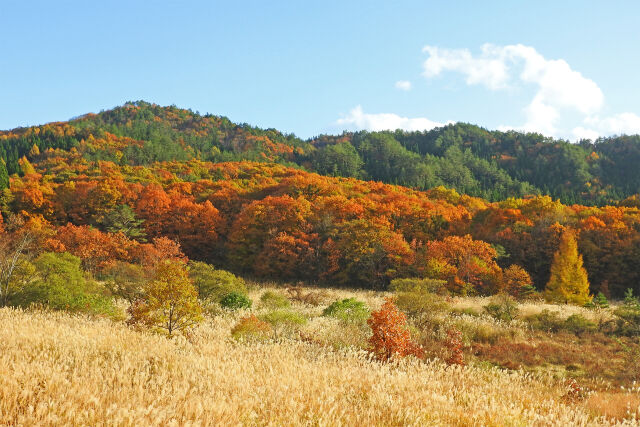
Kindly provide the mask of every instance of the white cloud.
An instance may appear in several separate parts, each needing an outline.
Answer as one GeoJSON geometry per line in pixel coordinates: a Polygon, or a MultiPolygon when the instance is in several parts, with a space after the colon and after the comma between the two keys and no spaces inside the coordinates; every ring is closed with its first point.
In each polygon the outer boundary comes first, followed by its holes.
{"type": "Polygon", "coordinates": [[[466,82],[471,85],[474,84],[482,84],[492,89],[498,89],[507,87],[507,83],[509,78],[506,64],[504,60],[491,53],[491,45],[484,45],[482,48],[482,54],[480,58],[474,58],[468,49],[442,49],[430,46],[425,46],[422,50],[430,55],[428,59],[424,62],[424,76],[428,78],[434,77],[440,74],[444,71],[457,71],[466,75],[466,82]]]}
{"type": "Polygon", "coordinates": [[[601,119],[597,117],[587,117],[584,122],[588,125],[598,130],[602,133],[611,134],[633,134],[640,133],[640,116],[634,113],[626,112],[601,119]]]}
{"type": "Polygon", "coordinates": [[[353,129],[374,131],[403,129],[409,131],[414,131],[429,130],[438,127],[444,126],[445,124],[433,121],[426,118],[409,118],[390,113],[386,113],[370,114],[364,113],[362,107],[359,105],[353,109],[347,115],[336,122],[338,126],[349,129],[353,129]]]}
{"type": "Polygon", "coordinates": [[[398,89],[405,91],[407,91],[411,90],[412,86],[412,84],[410,81],[404,80],[400,80],[395,83],[395,87],[398,89]]]}
{"type": "Polygon", "coordinates": [[[470,85],[481,84],[492,90],[504,89],[530,83],[538,87],[532,101],[524,109],[526,120],[524,125],[512,128],[520,130],[541,132],[550,135],[558,134],[557,124],[564,109],[584,115],[589,115],[600,111],[604,103],[604,96],[597,84],[571,68],[567,62],[561,59],[549,60],[545,58],[532,47],[519,44],[515,45],[499,46],[486,44],[481,47],[481,53],[474,57],[468,49],[444,49],[428,46],[422,50],[430,55],[423,65],[425,77],[430,78],[437,76],[446,71],[458,72],[466,76],[466,82],[470,85]]]}
{"type": "Polygon", "coordinates": [[[590,116],[585,118],[583,122],[584,126],[577,126],[572,131],[572,135],[577,139],[585,138],[594,140],[600,136],[607,135],[636,134],[640,134],[640,116],[634,113],[625,112],[613,116],[601,118],[597,116],[590,116]]]}
{"type": "MultiPolygon", "coordinates": [[[[455,72],[463,75],[468,85],[481,85],[493,91],[508,90],[510,94],[518,93],[522,87],[534,87],[533,96],[522,108],[525,119],[522,125],[498,126],[499,130],[513,130],[542,133],[546,135],[577,140],[584,138],[595,139],[599,136],[640,133],[640,115],[630,112],[604,116],[604,95],[597,84],[574,69],[563,59],[547,59],[534,48],[520,44],[500,46],[485,43],[478,54],[473,54],[467,49],[447,49],[426,45],[422,51],[429,55],[423,64],[423,75],[430,80],[447,72],[455,72]]],[[[360,105],[334,124],[344,128],[373,130],[401,129],[408,130],[426,130],[445,125],[425,118],[409,118],[390,113],[370,114],[364,113],[360,105]]],[[[395,87],[401,90],[412,90],[411,81],[400,80],[395,83],[395,87]]]]}
{"type": "Polygon", "coordinates": [[[586,128],[582,126],[578,126],[573,129],[572,132],[573,137],[577,140],[585,139],[589,139],[593,140],[597,139],[600,135],[598,131],[591,129],[586,128]]]}

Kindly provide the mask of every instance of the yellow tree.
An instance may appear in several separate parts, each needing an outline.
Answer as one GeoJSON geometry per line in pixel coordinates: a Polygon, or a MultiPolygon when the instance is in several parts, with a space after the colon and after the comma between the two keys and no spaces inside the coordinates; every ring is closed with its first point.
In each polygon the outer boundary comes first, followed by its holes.
{"type": "Polygon", "coordinates": [[[166,331],[170,337],[174,332],[191,328],[202,320],[202,308],[198,300],[198,292],[189,278],[184,264],[176,261],[166,260],[158,265],[153,279],[147,284],[144,297],[133,303],[129,309],[130,318],[129,324],[145,326],[166,331]]]}
{"type": "Polygon", "coordinates": [[[578,252],[577,243],[574,234],[567,230],[561,237],[559,248],[555,254],[551,268],[551,272],[550,279],[546,286],[544,294],[545,298],[550,301],[583,305],[591,301],[592,297],[589,294],[589,285],[587,273],[583,266],[583,258],[578,252]]]}

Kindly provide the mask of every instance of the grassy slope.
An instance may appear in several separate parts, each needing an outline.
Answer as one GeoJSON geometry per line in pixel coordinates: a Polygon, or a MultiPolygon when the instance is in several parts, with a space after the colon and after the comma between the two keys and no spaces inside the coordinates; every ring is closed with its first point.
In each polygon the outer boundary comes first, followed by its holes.
{"type": "MultiPolygon", "coordinates": [[[[398,364],[382,364],[372,361],[364,351],[345,348],[338,350],[318,344],[340,333],[339,326],[328,318],[312,317],[304,332],[315,336],[314,343],[287,339],[259,344],[238,344],[229,338],[229,330],[242,314],[226,314],[207,319],[190,341],[180,338],[169,340],[160,336],[136,332],[119,323],[74,316],[62,313],[30,312],[1,309],[0,317],[0,424],[96,425],[108,419],[114,425],[237,425],[606,425],[605,419],[595,418],[593,410],[582,403],[572,404],[562,399],[567,389],[549,377],[535,377],[522,372],[491,369],[446,367],[437,362],[404,361],[398,364]]],[[[370,292],[356,295],[374,308],[380,304],[380,296],[370,292]]],[[[300,305],[295,308],[311,317],[317,315],[322,308],[300,305]]],[[[331,291],[330,299],[352,295],[345,291],[331,291]]]]}

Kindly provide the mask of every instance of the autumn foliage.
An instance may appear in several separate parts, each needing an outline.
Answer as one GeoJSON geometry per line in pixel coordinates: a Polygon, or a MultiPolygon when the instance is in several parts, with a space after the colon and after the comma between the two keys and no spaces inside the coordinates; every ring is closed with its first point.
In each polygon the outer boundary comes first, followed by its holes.
{"type": "Polygon", "coordinates": [[[447,337],[444,342],[444,346],[448,352],[448,356],[446,357],[445,362],[450,365],[465,365],[463,349],[462,332],[456,329],[452,328],[447,331],[447,337]]]}
{"type": "Polygon", "coordinates": [[[407,325],[406,315],[397,308],[391,298],[387,298],[380,309],[371,313],[371,317],[367,321],[373,334],[369,340],[373,354],[379,359],[383,361],[387,361],[393,357],[404,357],[409,355],[413,355],[417,357],[422,357],[422,349],[412,341],[407,325]]]}
{"type": "Polygon", "coordinates": [[[553,262],[551,269],[551,276],[545,290],[545,296],[548,300],[565,303],[574,303],[579,305],[583,305],[591,301],[592,297],[589,294],[589,284],[586,271],[583,266],[583,261],[582,257],[578,252],[576,239],[571,231],[566,231],[562,237],[558,251],[554,255],[553,262]]]}
{"type": "Polygon", "coordinates": [[[133,303],[128,310],[130,317],[128,322],[132,325],[141,325],[164,331],[170,336],[179,331],[184,331],[194,326],[202,320],[202,308],[198,299],[198,293],[189,278],[184,264],[174,261],[167,260],[158,265],[153,279],[147,284],[144,290],[144,296],[133,303]]]}
{"type": "MultiPolygon", "coordinates": [[[[309,153],[321,149],[273,132],[235,126],[223,118],[197,116],[185,110],[135,103],[102,114],[86,116],[79,123],[57,123],[0,133],[1,144],[18,144],[18,152],[7,152],[8,187],[0,194],[0,206],[4,223],[12,213],[40,224],[49,233],[47,250],[67,251],[81,258],[85,269],[98,276],[117,261],[153,265],[162,259],[185,257],[210,263],[235,273],[273,280],[385,289],[392,279],[410,277],[441,278],[451,294],[531,293],[542,290],[549,281],[552,261],[566,227],[572,228],[594,294],[602,290],[616,299],[630,287],[640,294],[640,271],[635,267],[640,251],[640,211],[632,196],[615,206],[593,207],[563,204],[549,196],[529,196],[490,202],[439,185],[426,191],[371,181],[323,176],[268,161],[323,162],[337,153],[330,150],[317,158],[309,153]],[[131,135],[117,134],[131,119],[142,128],[159,126],[175,138],[162,141],[161,151],[141,134],[131,135]],[[232,157],[230,153],[244,153],[241,162],[232,157]],[[516,264],[521,270],[509,269],[516,264]]],[[[374,151],[383,149],[389,138],[376,137],[356,148],[367,151],[365,163],[375,161],[374,151]]],[[[345,144],[355,140],[352,134],[338,138],[320,137],[322,143],[345,144]]],[[[325,173],[340,175],[330,167],[325,173]]],[[[346,162],[344,168],[362,163],[346,162]]],[[[383,164],[385,173],[395,171],[383,164]]]]}

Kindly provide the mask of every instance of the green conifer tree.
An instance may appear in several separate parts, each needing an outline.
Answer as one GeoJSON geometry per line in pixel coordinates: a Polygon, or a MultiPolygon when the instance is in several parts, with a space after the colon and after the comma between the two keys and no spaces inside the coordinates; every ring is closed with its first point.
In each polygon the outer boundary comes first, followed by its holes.
{"type": "Polygon", "coordinates": [[[5,161],[1,159],[0,160],[0,191],[4,189],[9,187],[9,177],[5,161]]]}

